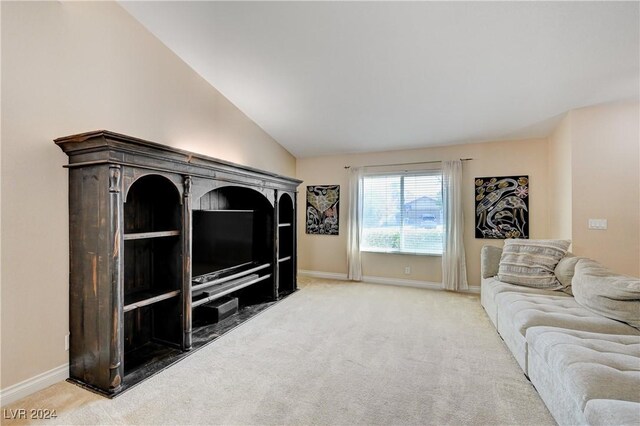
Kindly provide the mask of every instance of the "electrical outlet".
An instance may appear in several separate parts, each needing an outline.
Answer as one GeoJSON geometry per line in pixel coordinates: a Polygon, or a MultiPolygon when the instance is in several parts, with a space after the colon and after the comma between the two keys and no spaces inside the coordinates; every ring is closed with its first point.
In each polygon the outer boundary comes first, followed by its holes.
{"type": "Polygon", "coordinates": [[[406,275],[410,275],[411,273],[411,267],[409,266],[405,266],[404,270],[404,274],[406,275]]]}
{"type": "Polygon", "coordinates": [[[65,341],[65,351],[68,351],[70,346],[70,333],[67,333],[65,336],[64,343],[65,341]]]}

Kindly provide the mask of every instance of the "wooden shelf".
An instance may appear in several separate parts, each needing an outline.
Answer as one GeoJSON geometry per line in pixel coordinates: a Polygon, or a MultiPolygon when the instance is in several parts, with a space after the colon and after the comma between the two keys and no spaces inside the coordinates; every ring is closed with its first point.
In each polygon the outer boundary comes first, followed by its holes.
{"type": "Polygon", "coordinates": [[[282,223],[278,224],[278,227],[290,227],[291,225],[291,223],[282,223]]]}
{"type": "Polygon", "coordinates": [[[146,306],[168,299],[178,296],[180,294],[180,290],[167,291],[141,291],[133,293],[129,296],[125,296],[125,304],[122,311],[127,312],[142,307],[146,306]]]}
{"type": "Polygon", "coordinates": [[[241,210],[237,209],[204,209],[199,211],[212,212],[219,212],[238,213],[253,213],[254,211],[255,210],[245,209],[241,210]]]}
{"type": "Polygon", "coordinates": [[[192,284],[195,285],[203,284],[229,275],[242,270],[256,264],[255,262],[244,262],[246,263],[235,264],[230,266],[228,265],[201,265],[194,263],[192,266],[192,272],[194,275],[192,278],[192,284]],[[195,270],[202,271],[207,271],[204,273],[200,272],[196,274],[195,270]]]}
{"type": "Polygon", "coordinates": [[[209,296],[204,298],[193,301],[191,305],[194,308],[201,305],[217,299],[228,294],[249,286],[259,282],[267,279],[271,277],[271,273],[266,275],[257,277],[252,279],[246,280],[239,279],[222,284],[217,288],[209,292],[209,296]]]}
{"type": "Polygon", "coordinates": [[[268,262],[249,269],[230,275],[202,283],[197,284],[192,286],[192,291],[197,291],[202,290],[209,287],[222,284],[228,281],[234,280],[253,273],[271,266],[268,262]]]}
{"type": "Polygon", "coordinates": [[[291,256],[288,256],[278,259],[278,263],[281,263],[287,261],[291,259],[291,256]]]}
{"type": "Polygon", "coordinates": [[[124,235],[124,240],[134,240],[143,239],[158,238],[176,236],[180,236],[180,230],[171,230],[169,231],[162,231],[139,233],[129,233],[124,235]]]}

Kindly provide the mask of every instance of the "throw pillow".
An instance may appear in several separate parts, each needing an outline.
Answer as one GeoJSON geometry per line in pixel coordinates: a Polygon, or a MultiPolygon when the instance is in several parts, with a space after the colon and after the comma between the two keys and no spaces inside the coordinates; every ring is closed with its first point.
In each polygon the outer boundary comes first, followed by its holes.
{"type": "Polygon", "coordinates": [[[502,248],[486,245],[482,247],[481,254],[481,278],[488,278],[495,277],[498,273],[499,263],[501,256],[502,252],[502,248]]]}
{"type": "Polygon", "coordinates": [[[602,316],[627,323],[633,327],[640,328],[640,278],[633,277],[614,273],[591,259],[580,259],[576,265],[572,285],[575,301],[587,309],[602,316]]]}
{"type": "Polygon", "coordinates": [[[555,276],[554,270],[561,258],[565,256],[570,244],[570,240],[539,240],[511,239],[505,241],[498,272],[498,280],[512,284],[544,289],[555,290],[563,287],[555,276]]]}
{"type": "Polygon", "coordinates": [[[577,261],[581,258],[575,256],[571,253],[567,252],[565,256],[559,261],[554,271],[554,274],[562,286],[560,290],[572,296],[572,288],[571,290],[572,280],[575,272],[575,268],[577,261]]]}

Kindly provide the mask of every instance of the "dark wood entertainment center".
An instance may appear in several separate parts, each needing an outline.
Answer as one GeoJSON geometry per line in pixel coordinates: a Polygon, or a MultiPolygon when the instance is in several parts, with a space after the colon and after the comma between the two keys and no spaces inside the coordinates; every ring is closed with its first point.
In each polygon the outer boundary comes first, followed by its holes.
{"type": "Polygon", "coordinates": [[[102,130],[59,138],[54,141],[69,157],[69,207],[70,231],[70,380],[108,396],[116,395],[177,361],[296,290],[296,192],[301,181],[108,131],[102,130]],[[220,309],[226,310],[225,317],[211,317],[220,309]]]}

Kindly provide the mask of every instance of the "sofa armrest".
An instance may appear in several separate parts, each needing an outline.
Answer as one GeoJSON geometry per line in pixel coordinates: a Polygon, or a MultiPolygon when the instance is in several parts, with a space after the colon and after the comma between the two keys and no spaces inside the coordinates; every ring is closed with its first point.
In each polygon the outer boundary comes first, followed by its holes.
{"type": "Polygon", "coordinates": [[[493,246],[482,246],[481,255],[481,278],[488,278],[496,276],[498,274],[499,264],[502,252],[502,248],[493,246]]]}

